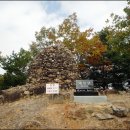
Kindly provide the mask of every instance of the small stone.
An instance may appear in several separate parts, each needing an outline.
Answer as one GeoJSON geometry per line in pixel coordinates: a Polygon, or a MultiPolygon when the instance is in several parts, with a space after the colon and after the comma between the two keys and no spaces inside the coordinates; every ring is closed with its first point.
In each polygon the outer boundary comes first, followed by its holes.
{"type": "Polygon", "coordinates": [[[92,117],[96,117],[100,120],[106,120],[113,119],[113,116],[109,114],[103,113],[92,113],[92,117]]]}
{"type": "Polygon", "coordinates": [[[65,80],[66,83],[71,83],[71,80],[65,80]]]}
{"type": "Polygon", "coordinates": [[[31,93],[28,91],[24,91],[25,96],[26,95],[29,95],[31,93]]]}
{"type": "Polygon", "coordinates": [[[37,73],[40,74],[42,73],[42,69],[41,68],[37,70],[37,73]]]}

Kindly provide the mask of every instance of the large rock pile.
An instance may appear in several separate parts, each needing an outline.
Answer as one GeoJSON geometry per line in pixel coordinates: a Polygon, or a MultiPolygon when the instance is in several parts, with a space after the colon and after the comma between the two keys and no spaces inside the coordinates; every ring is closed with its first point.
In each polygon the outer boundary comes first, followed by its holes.
{"type": "MultiPolygon", "coordinates": [[[[78,79],[79,79],[79,75],[77,66],[72,54],[71,53],[69,50],[62,45],[58,46],[53,46],[46,48],[40,53],[36,56],[34,60],[30,63],[28,71],[28,79],[26,84],[21,86],[13,87],[9,89],[0,91],[0,103],[8,102],[17,100],[21,98],[22,97],[41,94],[45,92],[46,83],[59,83],[61,88],[64,88],[75,87],[75,80],[78,79]]],[[[62,95],[65,99],[67,95],[62,94],[62,95]]]]}
{"type": "Polygon", "coordinates": [[[28,73],[28,78],[27,82],[33,84],[40,84],[40,85],[48,83],[59,83],[61,88],[65,88],[74,87],[75,85],[75,80],[78,79],[79,79],[79,75],[77,66],[73,56],[69,50],[65,47],[62,45],[54,45],[56,46],[52,46],[45,48],[44,48],[42,52],[38,54],[29,66],[28,73]]]}

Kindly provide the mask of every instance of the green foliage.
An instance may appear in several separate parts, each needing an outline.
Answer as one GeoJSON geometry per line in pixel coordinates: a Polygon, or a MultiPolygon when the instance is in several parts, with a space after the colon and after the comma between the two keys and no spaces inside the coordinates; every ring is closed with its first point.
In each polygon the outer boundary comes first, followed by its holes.
{"type": "Polygon", "coordinates": [[[32,58],[31,54],[30,52],[23,49],[20,49],[20,52],[16,53],[12,52],[13,53],[9,56],[3,57],[1,57],[0,64],[1,62],[1,66],[5,71],[6,69],[6,73],[3,76],[4,80],[3,82],[3,86],[6,86],[3,88],[8,88],[9,86],[13,86],[25,84],[26,82],[27,74],[27,70],[26,72],[27,68],[26,69],[27,65],[32,58]]]}
{"type": "MultiPolygon", "coordinates": [[[[108,77],[112,77],[112,82],[121,82],[125,79],[130,78],[130,6],[130,2],[128,2],[128,6],[124,9],[124,12],[127,14],[124,16],[120,16],[113,14],[111,14],[112,23],[114,24],[110,25],[109,25],[101,30],[98,34],[101,40],[104,44],[108,46],[107,49],[107,53],[106,51],[105,58],[106,58],[110,61],[111,61],[113,66],[113,70],[111,74],[109,73],[110,76],[108,77]]],[[[108,24],[110,23],[107,20],[108,24]]]]}
{"type": "Polygon", "coordinates": [[[3,75],[0,75],[0,90],[2,90],[3,89],[4,79],[3,75]]]}
{"type": "MultiPolygon", "coordinates": [[[[67,16],[69,17],[65,19],[62,24],[59,25],[58,34],[58,38],[60,39],[59,42],[61,42],[71,50],[71,51],[75,51],[76,47],[76,42],[82,34],[80,31],[80,29],[77,23],[77,17],[76,13],[71,14],[73,15],[67,16]]],[[[87,38],[87,35],[86,36],[87,38]]]]}
{"type": "Polygon", "coordinates": [[[37,42],[32,42],[32,44],[30,44],[30,49],[29,50],[32,56],[33,57],[34,57],[38,54],[39,50],[38,48],[38,44],[35,43],[37,42]]]}
{"type": "Polygon", "coordinates": [[[15,75],[11,73],[8,73],[4,74],[4,86],[10,86],[8,87],[13,86],[22,85],[26,83],[26,79],[27,77],[25,73],[23,73],[15,75]]]}
{"type": "Polygon", "coordinates": [[[41,50],[45,47],[49,46],[50,45],[59,44],[57,43],[62,43],[67,46],[70,50],[73,50],[74,48],[74,44],[76,40],[79,36],[80,33],[79,28],[77,24],[77,18],[76,13],[74,13],[71,15],[63,21],[64,22],[57,27],[59,28],[55,28],[53,27],[47,28],[43,26],[40,31],[35,33],[36,41],[37,42],[33,42],[30,46],[30,49],[33,53],[35,50],[35,53],[39,52],[41,50]]]}
{"type": "MultiPolygon", "coordinates": [[[[50,28],[42,27],[40,31],[41,32],[37,32],[35,33],[36,41],[37,44],[35,44],[36,48],[35,47],[35,51],[37,47],[37,51],[38,50],[44,49],[43,48],[56,43],[56,29],[51,27],[50,28]]],[[[34,45],[34,42],[33,43],[34,45]]]]}
{"type": "MultiPolygon", "coordinates": [[[[116,15],[112,14],[114,15],[112,15],[113,25],[108,27],[109,32],[110,32],[108,36],[107,35],[108,41],[108,43],[112,46],[112,50],[118,52],[120,54],[126,53],[126,51],[129,51],[130,47],[130,12],[129,14],[130,10],[130,6],[127,6],[124,10],[126,14],[126,16],[121,16],[123,17],[116,15]]],[[[128,5],[130,4],[128,1],[128,5]]]]}
{"type": "Polygon", "coordinates": [[[87,62],[91,61],[91,63],[94,63],[94,61],[98,61],[99,63],[102,53],[106,50],[106,46],[103,45],[98,36],[99,35],[96,35],[91,38],[89,37],[93,35],[92,29],[86,29],[85,31],[81,32],[79,27],[77,23],[77,17],[76,13],[72,13],[74,14],[68,16],[58,27],[59,28],[55,28],[49,27],[51,28],[42,27],[40,31],[35,33],[36,38],[36,42],[33,42],[30,46],[30,50],[34,53],[36,54],[37,53],[45,47],[52,45],[58,44],[60,43],[65,45],[76,57],[77,62],[79,63],[84,62],[83,64],[85,64],[87,62]],[[88,56],[89,54],[89,58],[88,56]]]}

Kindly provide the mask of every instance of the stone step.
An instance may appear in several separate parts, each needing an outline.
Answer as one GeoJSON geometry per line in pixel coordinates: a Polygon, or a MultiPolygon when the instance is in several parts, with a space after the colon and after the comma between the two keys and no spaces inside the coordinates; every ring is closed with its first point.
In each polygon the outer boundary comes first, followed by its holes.
{"type": "Polygon", "coordinates": [[[103,103],[107,102],[107,96],[74,96],[74,102],[81,103],[103,103]]]}

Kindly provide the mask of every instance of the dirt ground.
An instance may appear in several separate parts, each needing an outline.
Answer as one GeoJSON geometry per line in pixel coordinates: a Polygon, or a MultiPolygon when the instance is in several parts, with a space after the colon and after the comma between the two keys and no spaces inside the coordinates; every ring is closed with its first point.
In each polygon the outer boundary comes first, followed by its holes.
{"type": "Polygon", "coordinates": [[[50,98],[50,96],[45,94],[36,96],[27,97],[11,103],[0,104],[0,129],[53,129],[126,129],[130,128],[130,93],[125,93],[121,94],[113,94],[107,95],[108,101],[107,103],[93,104],[86,104],[74,103],[73,101],[73,97],[71,94],[71,99],[66,99],[68,100],[50,98]],[[95,117],[91,115],[96,112],[100,112],[111,113],[111,105],[117,105],[125,107],[129,109],[129,112],[127,117],[122,118],[114,116],[114,118],[113,119],[105,120],[100,120],[95,117]],[[77,115],[73,115],[73,111],[77,110],[79,109],[78,113],[77,115]]]}

